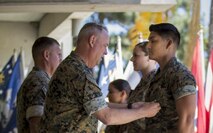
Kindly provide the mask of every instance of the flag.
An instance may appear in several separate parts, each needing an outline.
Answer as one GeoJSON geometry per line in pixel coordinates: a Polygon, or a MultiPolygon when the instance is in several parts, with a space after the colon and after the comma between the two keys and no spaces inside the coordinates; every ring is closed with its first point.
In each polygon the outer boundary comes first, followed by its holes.
{"type": "MultiPolygon", "coordinates": [[[[109,84],[112,80],[114,80],[115,77],[116,65],[115,55],[111,54],[113,53],[108,53],[108,54],[104,56],[103,60],[101,62],[99,67],[99,71],[97,81],[98,84],[101,89],[101,91],[104,97],[106,98],[108,94],[108,90],[109,84]]],[[[99,133],[101,129],[103,125],[104,124],[100,121],[98,121],[98,126],[97,130],[99,133]]]]}
{"type": "Polygon", "coordinates": [[[15,64],[12,70],[12,73],[8,83],[7,89],[6,87],[5,92],[6,96],[4,100],[3,98],[5,104],[4,105],[3,112],[0,113],[2,113],[1,126],[1,132],[6,133],[12,132],[12,131],[16,130],[16,104],[15,106],[16,97],[18,90],[19,89],[23,79],[23,71],[21,65],[22,67],[21,60],[21,55],[20,53],[15,64]]]}
{"type": "MultiPolygon", "coordinates": [[[[121,40],[119,36],[117,38],[117,43],[115,47],[115,51],[113,53],[110,51],[108,51],[108,54],[104,56],[104,57],[100,64],[99,71],[98,75],[97,82],[99,86],[100,87],[104,97],[106,98],[108,94],[108,90],[109,84],[110,82],[116,79],[120,79],[123,78],[123,65],[121,44],[121,40]]],[[[97,130],[99,133],[103,124],[102,122],[98,121],[98,128],[97,130]]]]}
{"type": "Polygon", "coordinates": [[[121,40],[119,36],[117,38],[117,43],[115,47],[115,51],[114,52],[108,51],[108,54],[104,56],[104,57],[100,64],[98,77],[97,82],[99,86],[100,87],[104,97],[106,97],[108,93],[108,87],[110,82],[116,79],[123,79],[123,65],[121,44],[121,40]]]}
{"type": "Polygon", "coordinates": [[[4,91],[5,93],[5,89],[6,89],[10,78],[12,73],[13,64],[14,58],[14,56],[12,55],[9,60],[6,64],[2,70],[0,74],[0,100],[4,99],[2,98],[5,97],[6,94],[3,94],[4,91]]]}
{"type": "Polygon", "coordinates": [[[97,80],[99,87],[100,87],[104,97],[106,97],[108,93],[108,88],[109,84],[113,79],[114,71],[116,67],[116,63],[115,60],[114,55],[108,54],[107,56],[106,54],[100,64],[100,68],[98,76],[98,82],[97,80]]]}
{"type": "Polygon", "coordinates": [[[123,79],[123,75],[124,73],[123,68],[123,64],[122,51],[121,44],[121,40],[120,36],[117,36],[117,43],[116,48],[114,53],[115,57],[115,61],[116,65],[115,70],[115,79],[123,79]]]}
{"type": "Polygon", "coordinates": [[[206,117],[207,119],[207,133],[209,130],[209,133],[213,133],[213,107],[212,109],[213,103],[213,48],[210,52],[210,55],[208,65],[207,72],[206,81],[205,92],[206,90],[205,95],[205,102],[207,113],[206,117]]]}
{"type": "Polygon", "coordinates": [[[140,81],[142,77],[142,73],[141,73],[138,71],[134,71],[134,69],[132,61],[129,61],[127,64],[127,65],[124,72],[124,79],[128,81],[132,90],[134,90],[140,81]]]}
{"type": "Polygon", "coordinates": [[[14,107],[11,112],[12,112],[11,118],[7,124],[7,126],[6,127],[2,129],[2,133],[17,133],[18,132],[16,126],[16,107],[14,107]]]}
{"type": "Polygon", "coordinates": [[[202,32],[200,32],[198,36],[196,46],[194,50],[192,65],[192,70],[191,68],[192,74],[193,74],[195,78],[198,91],[197,106],[198,117],[197,118],[197,133],[206,133],[206,112],[204,100],[204,76],[205,78],[204,73],[204,60],[203,49],[203,45],[202,32]]]}
{"type": "MultiPolygon", "coordinates": [[[[6,97],[6,89],[8,86],[10,77],[11,77],[13,67],[14,57],[13,55],[12,55],[9,60],[6,64],[2,70],[0,74],[0,122],[1,124],[2,122],[3,118],[4,119],[3,111],[5,103],[5,100],[4,100],[6,97]]],[[[0,123],[0,131],[1,129],[1,125],[0,123]]]]}

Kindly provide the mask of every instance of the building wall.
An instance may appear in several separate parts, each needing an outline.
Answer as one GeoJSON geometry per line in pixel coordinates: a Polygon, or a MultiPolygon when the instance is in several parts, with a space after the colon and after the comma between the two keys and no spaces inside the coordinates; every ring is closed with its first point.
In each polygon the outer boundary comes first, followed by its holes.
{"type": "Polygon", "coordinates": [[[16,49],[17,53],[19,53],[22,46],[22,48],[24,52],[24,55],[25,67],[28,67],[29,64],[32,63],[32,59],[31,48],[33,44],[33,43],[37,37],[38,31],[35,24],[26,22],[0,22],[0,68],[3,68],[6,63],[9,59],[13,53],[13,50],[16,49]]]}
{"type": "Polygon", "coordinates": [[[57,2],[90,2],[87,0],[5,0],[7,1],[3,0],[0,0],[0,3],[30,3],[41,2],[39,3],[43,2],[47,2],[46,3],[48,2],[50,3],[57,2]]]}

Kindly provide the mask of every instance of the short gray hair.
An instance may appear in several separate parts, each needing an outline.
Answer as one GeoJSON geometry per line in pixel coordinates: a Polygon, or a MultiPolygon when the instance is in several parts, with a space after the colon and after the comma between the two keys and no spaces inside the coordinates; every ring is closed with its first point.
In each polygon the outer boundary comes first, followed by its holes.
{"type": "Polygon", "coordinates": [[[104,30],[108,32],[107,28],[104,26],[104,25],[92,22],[90,23],[86,23],[81,29],[78,35],[77,42],[78,43],[79,42],[81,38],[85,36],[85,34],[90,34],[94,33],[98,31],[100,31],[100,32],[104,30]]]}

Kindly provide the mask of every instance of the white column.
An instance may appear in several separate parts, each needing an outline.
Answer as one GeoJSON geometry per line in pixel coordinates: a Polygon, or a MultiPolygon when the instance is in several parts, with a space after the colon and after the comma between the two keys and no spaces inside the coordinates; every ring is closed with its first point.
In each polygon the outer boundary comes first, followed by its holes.
{"type": "Polygon", "coordinates": [[[84,19],[72,19],[72,38],[74,46],[76,45],[77,38],[78,34],[84,23],[84,19]]]}
{"type": "Polygon", "coordinates": [[[62,53],[62,59],[64,59],[71,53],[73,45],[70,31],[68,34],[64,36],[60,42],[62,53]]]}
{"type": "Polygon", "coordinates": [[[64,37],[59,40],[59,41],[61,45],[62,53],[62,59],[66,58],[71,52],[74,49],[77,38],[77,36],[79,32],[83,25],[84,19],[70,19],[69,22],[69,26],[70,24],[69,29],[70,29],[68,33],[65,34],[67,35],[62,36],[64,37]]]}
{"type": "Polygon", "coordinates": [[[71,52],[73,47],[72,34],[72,21],[70,20],[68,20],[70,24],[69,25],[69,31],[59,40],[60,46],[61,44],[62,55],[62,59],[65,59],[71,52]]]}

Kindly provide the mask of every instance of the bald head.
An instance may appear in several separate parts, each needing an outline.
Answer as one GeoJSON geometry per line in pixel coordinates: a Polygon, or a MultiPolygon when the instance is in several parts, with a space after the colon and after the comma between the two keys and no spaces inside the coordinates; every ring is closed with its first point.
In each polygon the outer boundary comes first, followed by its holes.
{"type": "Polygon", "coordinates": [[[83,40],[86,39],[92,35],[97,35],[103,31],[104,31],[108,32],[107,28],[104,26],[100,24],[94,23],[88,23],[84,25],[80,31],[78,35],[77,44],[77,45],[81,43],[79,42],[83,40]]]}
{"type": "Polygon", "coordinates": [[[84,25],[80,31],[78,36],[77,45],[75,51],[77,55],[79,55],[82,60],[84,60],[84,61],[89,68],[93,68],[95,65],[99,63],[102,57],[106,54],[107,54],[107,48],[109,44],[109,40],[108,31],[106,27],[102,25],[94,23],[88,23],[84,25]]]}

